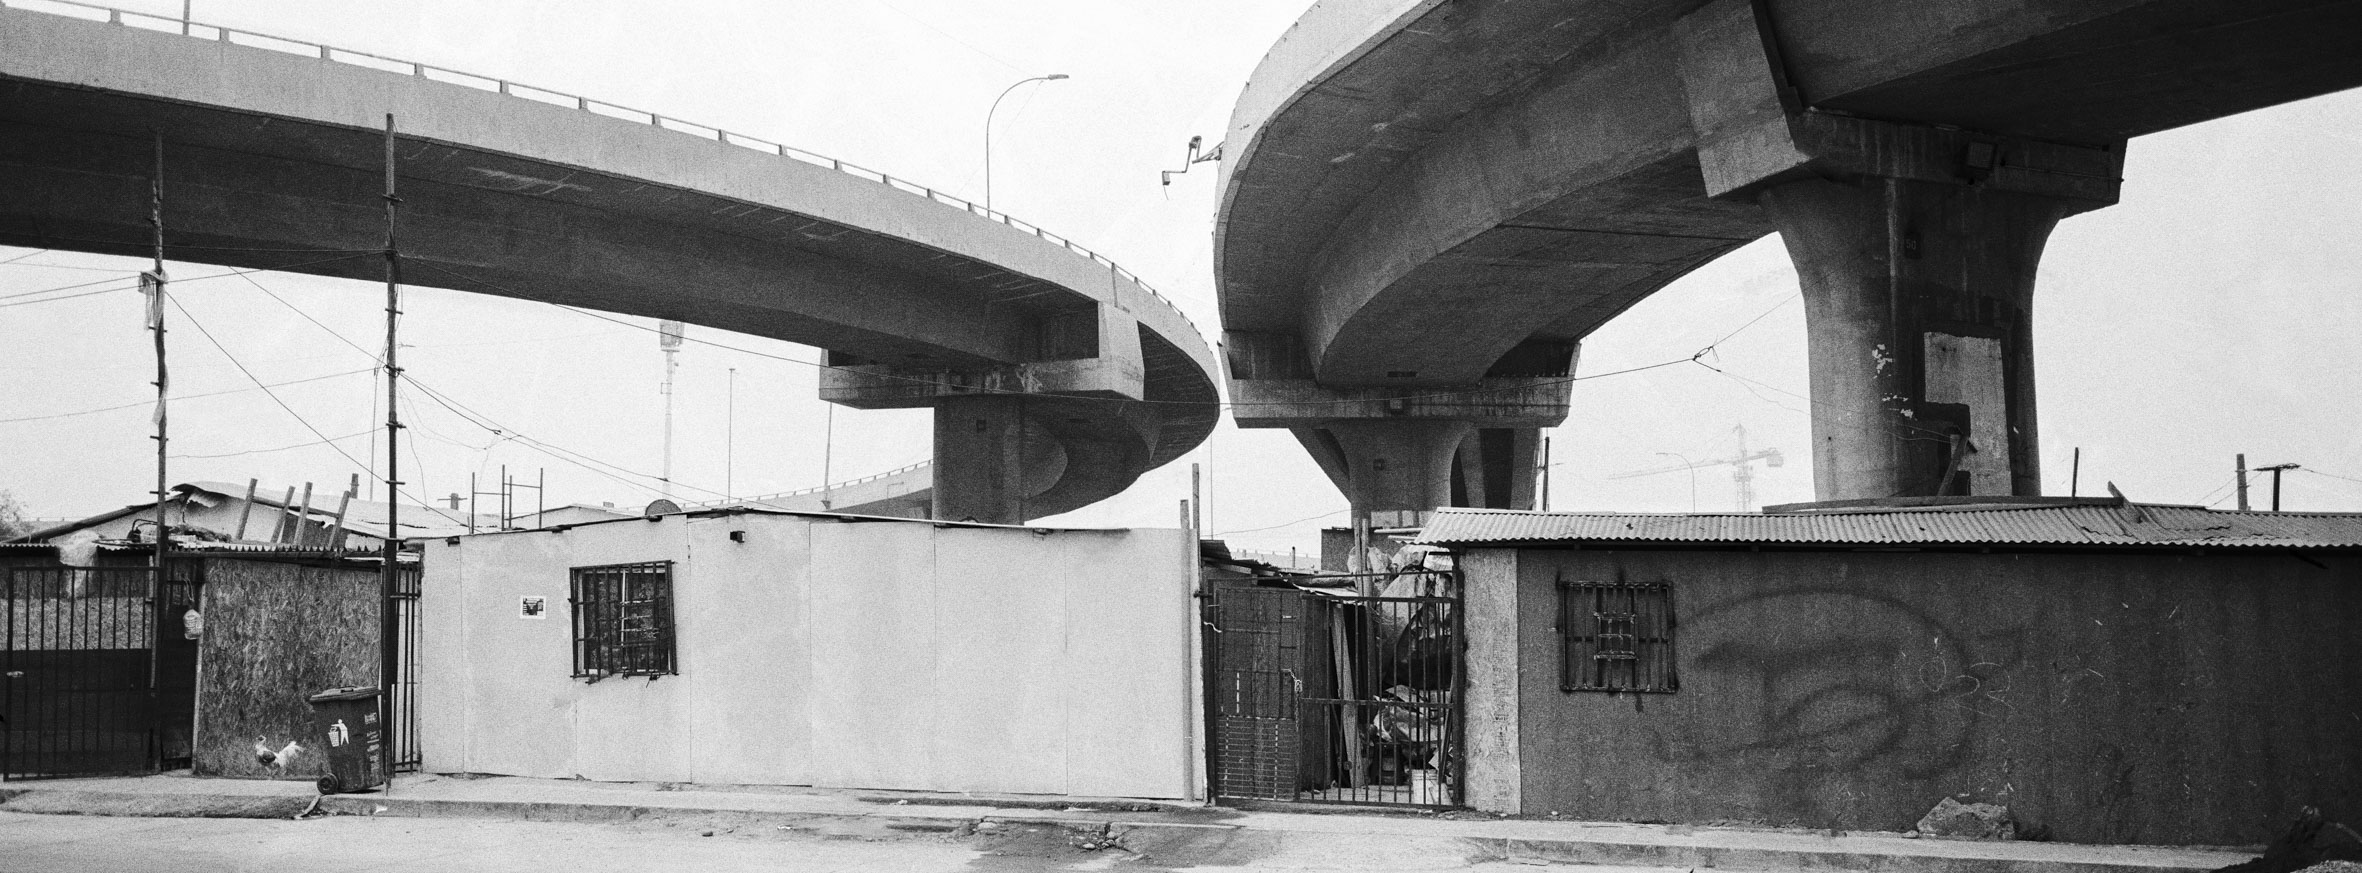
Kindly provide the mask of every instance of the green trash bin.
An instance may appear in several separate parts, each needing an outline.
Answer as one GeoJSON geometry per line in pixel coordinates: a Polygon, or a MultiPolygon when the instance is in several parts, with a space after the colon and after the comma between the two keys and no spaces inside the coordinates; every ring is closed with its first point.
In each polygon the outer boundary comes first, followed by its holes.
{"type": "Polygon", "coordinates": [[[308,698],[314,709],[316,747],[325,750],[330,772],[318,780],[318,789],[324,795],[366,790],[385,785],[386,775],[383,760],[385,739],[380,709],[381,690],[375,687],[349,687],[325,690],[308,698]]]}

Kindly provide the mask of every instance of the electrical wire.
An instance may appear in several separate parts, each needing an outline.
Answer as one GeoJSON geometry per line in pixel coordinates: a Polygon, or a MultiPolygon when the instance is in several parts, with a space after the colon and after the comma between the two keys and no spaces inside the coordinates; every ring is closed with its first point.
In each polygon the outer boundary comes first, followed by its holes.
{"type": "Polygon", "coordinates": [[[2341,480],[2358,484],[2362,484],[2362,478],[2357,478],[2331,473],[2308,467],[2296,467],[2298,471],[2308,472],[2334,479],[2341,480]]]}
{"type": "MultiPolygon", "coordinates": [[[[361,462],[336,445],[334,438],[328,437],[270,389],[241,362],[172,295],[166,293],[165,298],[183,315],[194,328],[243,374],[308,431],[360,470],[366,472],[373,472],[371,465],[361,462]]],[[[418,502],[419,506],[456,524],[465,524],[463,520],[451,515],[413,495],[404,493],[400,488],[394,488],[392,497],[408,497],[418,502]]],[[[388,532],[399,536],[397,530],[388,532]]]]}
{"type": "Polygon", "coordinates": [[[1254,533],[1279,529],[1314,521],[1331,516],[1350,512],[1351,508],[1344,508],[1325,512],[1292,521],[1260,528],[1222,531],[1206,535],[1210,538],[1215,538],[1239,534],[1254,533]]]}
{"type": "MultiPolygon", "coordinates": [[[[598,467],[604,467],[628,475],[661,482],[661,478],[641,473],[577,452],[537,440],[500,425],[489,417],[470,409],[463,412],[464,405],[405,373],[400,377],[427,395],[430,399],[467,423],[489,431],[496,437],[494,444],[504,441],[517,441],[542,453],[609,478],[629,487],[662,492],[658,488],[629,481],[598,467]]],[[[249,284],[342,343],[376,360],[377,355],[295,306],[289,301],[251,277],[244,277],[249,284]]],[[[423,477],[424,463],[418,452],[415,433],[410,440],[410,450],[423,475],[417,486],[424,491],[423,477]]],[[[480,452],[489,450],[491,446],[480,448],[465,444],[440,433],[429,434],[448,443],[480,452]]],[[[726,498],[731,495],[679,483],[674,485],[726,498]]],[[[424,420],[418,414],[415,402],[407,399],[414,419],[424,420]]]]}
{"type": "MultiPolygon", "coordinates": [[[[47,420],[95,414],[133,408],[153,406],[153,398],[137,402],[81,411],[0,420],[0,424],[47,420]]],[[[268,387],[279,387],[318,381],[363,373],[372,372],[374,367],[272,383],[268,387]]],[[[173,400],[185,400],[241,393],[257,390],[253,387],[248,387],[174,397],[173,400]]]]}
{"type": "MultiPolygon", "coordinates": [[[[294,270],[303,267],[357,258],[364,255],[343,255],[338,257],[263,268],[256,268],[171,280],[170,284],[181,284],[242,275],[255,272],[294,270]]],[[[140,286],[136,282],[128,285],[36,300],[18,300],[14,302],[0,303],[0,308],[40,304],[118,291],[135,289],[140,286]]],[[[118,280],[108,279],[32,291],[0,295],[0,300],[12,300],[16,298],[76,289],[118,280]]]]}
{"type": "MultiPolygon", "coordinates": [[[[1512,387],[1468,389],[1398,396],[1317,401],[1273,401],[1269,402],[1140,400],[1099,397],[1061,397],[1060,400],[1111,403],[1252,409],[1268,406],[1361,405],[1377,401],[1409,401],[1479,397],[1521,393],[1536,388],[1618,376],[1691,362],[1713,350],[1711,345],[1692,356],[1604,373],[1540,379],[1512,387]]],[[[689,335],[685,341],[756,357],[923,386],[956,388],[967,394],[1026,396],[1024,391],[951,384],[932,379],[866,371],[743,348],[689,335]]],[[[532,300],[532,295],[431,264],[419,263],[415,265],[488,289],[508,297],[532,300]]],[[[660,332],[659,328],[635,323],[602,313],[565,304],[551,304],[561,309],[645,332],[660,332]]]]}
{"type": "Polygon", "coordinates": [[[363,431],[343,436],[267,449],[259,449],[218,454],[175,454],[168,457],[178,459],[211,459],[280,452],[351,439],[369,435],[375,432],[375,427],[363,431]]]}

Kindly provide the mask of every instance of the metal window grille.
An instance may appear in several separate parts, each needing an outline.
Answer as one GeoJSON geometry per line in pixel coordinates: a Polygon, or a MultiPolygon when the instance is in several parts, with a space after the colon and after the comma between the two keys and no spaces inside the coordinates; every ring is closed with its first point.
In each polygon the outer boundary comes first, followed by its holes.
{"type": "Polygon", "coordinates": [[[571,608],[574,632],[574,677],[596,680],[610,675],[643,676],[677,675],[672,594],[672,561],[663,561],[573,568],[571,608]]]}
{"type": "Polygon", "coordinates": [[[1562,691],[1585,691],[1671,693],[1678,690],[1674,646],[1675,621],[1669,583],[1645,583],[1570,581],[1558,580],[1560,595],[1559,627],[1563,638],[1562,691]]]}

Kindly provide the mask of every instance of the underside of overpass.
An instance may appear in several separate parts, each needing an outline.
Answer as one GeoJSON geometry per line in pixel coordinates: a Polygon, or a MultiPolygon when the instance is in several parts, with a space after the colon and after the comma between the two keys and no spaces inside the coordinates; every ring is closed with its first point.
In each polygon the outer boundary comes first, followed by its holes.
{"type": "Polygon", "coordinates": [[[664,319],[825,348],[822,399],[859,408],[937,407],[933,515],[1006,524],[1078,508],[1109,496],[1205,440],[1217,416],[1211,349],[1174,307],[1119,269],[936,193],[713,137],[536,99],[385,69],[232,42],[0,7],[0,244],[125,255],[151,253],[150,192],[161,152],[164,245],[173,260],[378,281],[384,271],[387,128],[400,198],[398,250],[403,282],[664,319]],[[974,412],[990,408],[1005,451],[971,451],[974,412]]]}
{"type": "MultiPolygon", "coordinates": [[[[1582,337],[1670,281],[1766,233],[1780,232],[1803,280],[1809,337],[1816,490],[1821,499],[2039,492],[2030,318],[2035,267],[2057,221],[2117,201],[2126,141],[2133,136],[2362,85],[2362,59],[2341,35],[2362,32],[2362,1],[1965,0],[1930,6],[1858,0],[1583,0],[1543,4],[1488,0],[1347,0],[1317,4],[1263,60],[1232,113],[1215,252],[1230,379],[1242,426],[1291,427],[1364,515],[1454,505],[1522,506],[1518,490],[1453,491],[1434,462],[1492,427],[1526,435],[1567,415],[1565,372],[1582,337]]],[[[1494,439],[1522,475],[1531,466],[1530,439],[1494,439]]]]}

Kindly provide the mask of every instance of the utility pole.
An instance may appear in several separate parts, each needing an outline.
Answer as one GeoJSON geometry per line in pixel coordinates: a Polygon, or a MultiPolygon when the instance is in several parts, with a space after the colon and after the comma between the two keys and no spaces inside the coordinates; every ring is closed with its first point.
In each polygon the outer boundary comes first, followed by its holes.
{"type": "Polygon", "coordinates": [[[395,727],[397,717],[396,688],[400,674],[399,615],[397,601],[399,590],[399,557],[402,540],[398,525],[399,508],[398,447],[399,422],[398,389],[401,370],[397,362],[399,317],[401,313],[399,257],[397,241],[396,140],[395,117],[389,112],[385,116],[384,165],[386,320],[384,371],[386,382],[386,458],[387,516],[382,558],[379,601],[381,742],[380,761],[390,791],[395,759],[393,747],[399,734],[395,727]]]}
{"type": "Polygon", "coordinates": [[[2256,468],[2257,472],[2271,472],[2273,477],[2272,484],[2272,498],[2271,511],[2277,512],[2281,510],[2280,501],[2280,492],[2281,476],[2283,472],[2293,469],[2298,469],[2300,465],[2293,463],[2282,463],[2277,465],[2265,466],[2256,468]]]}
{"type": "Polygon", "coordinates": [[[2243,453],[2235,455],[2236,473],[2237,510],[2248,511],[2250,507],[2248,493],[2248,472],[2245,462],[2243,453]]]}
{"type": "MultiPolygon", "coordinates": [[[[166,286],[162,213],[163,140],[160,131],[154,135],[154,167],[151,179],[151,216],[154,252],[153,269],[141,275],[139,283],[148,300],[147,325],[153,331],[157,397],[154,418],[157,452],[156,463],[154,572],[148,578],[147,601],[149,607],[150,645],[147,682],[149,713],[157,713],[160,650],[164,636],[162,595],[170,543],[166,512],[168,490],[167,465],[169,388],[164,317],[166,286]]],[[[160,769],[162,749],[151,744],[149,765],[160,769]]]]}

